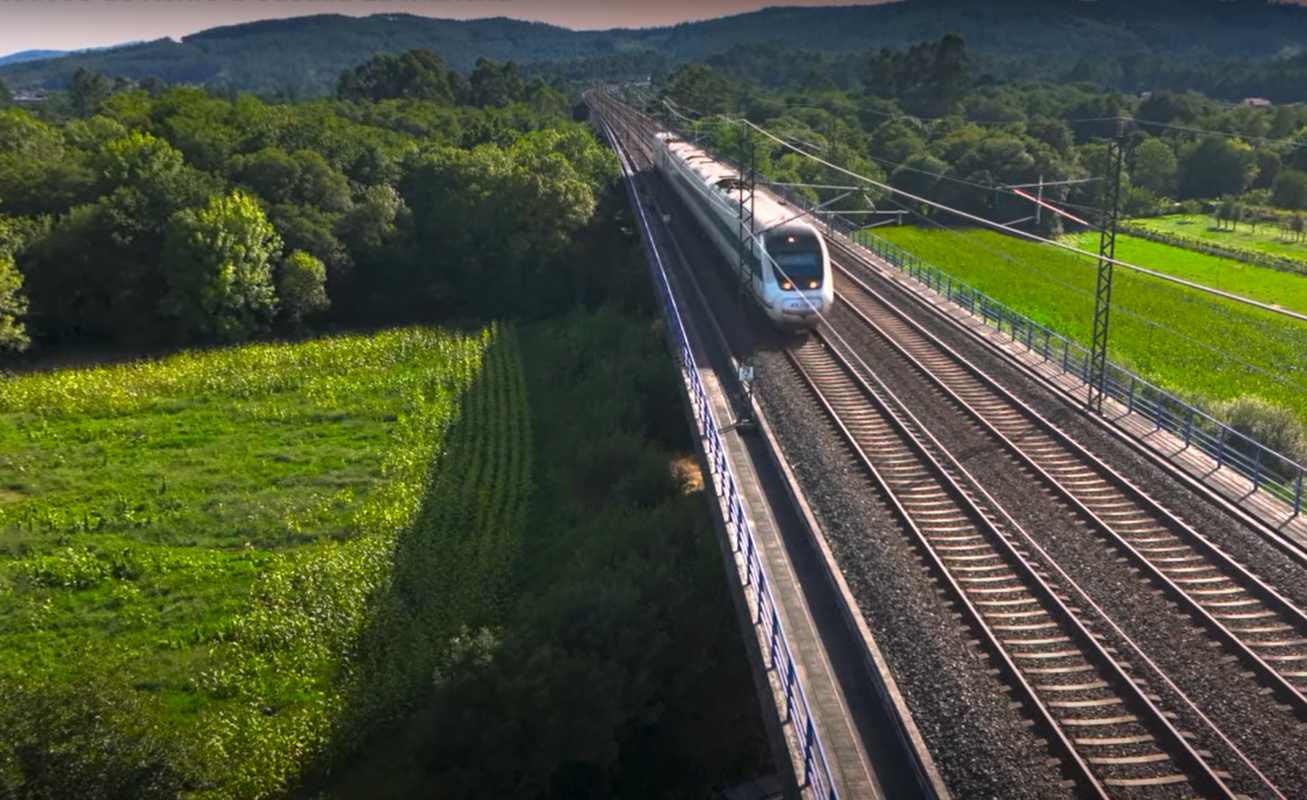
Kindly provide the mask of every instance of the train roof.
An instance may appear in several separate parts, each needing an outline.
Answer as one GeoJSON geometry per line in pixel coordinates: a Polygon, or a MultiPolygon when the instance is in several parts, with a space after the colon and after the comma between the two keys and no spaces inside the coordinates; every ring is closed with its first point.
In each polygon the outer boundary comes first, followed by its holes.
{"type": "MultiPolygon", "coordinates": [[[[739,202],[742,192],[738,185],[739,173],[734,167],[716,160],[705,151],[678,138],[674,134],[660,133],[657,137],[664,142],[673,156],[681,160],[707,185],[725,193],[735,202],[739,202]]],[[[807,218],[794,218],[799,209],[782,201],[765,189],[759,188],[755,190],[754,205],[754,214],[759,228],[767,228],[782,222],[791,221],[811,224],[807,218]]]]}

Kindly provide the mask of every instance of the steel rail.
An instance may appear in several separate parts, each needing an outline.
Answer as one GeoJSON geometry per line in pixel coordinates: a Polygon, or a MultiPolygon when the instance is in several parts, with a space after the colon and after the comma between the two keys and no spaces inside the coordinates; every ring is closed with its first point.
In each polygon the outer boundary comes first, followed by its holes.
{"type": "Polygon", "coordinates": [[[602,123],[620,162],[630,201],[636,209],[661,278],[658,286],[666,304],[666,310],[680,336],[682,370],[688,392],[693,385],[700,398],[690,397],[704,441],[718,451],[716,456],[708,459],[713,478],[721,481],[721,494],[726,498],[728,509],[741,509],[735,517],[736,552],[744,558],[744,575],[737,574],[742,586],[755,585],[757,616],[754,625],[770,628],[771,669],[780,677],[782,672],[780,656],[784,656],[785,723],[792,725],[793,743],[799,747],[802,764],[802,789],[810,789],[821,800],[839,800],[823,741],[818,730],[785,632],[769,589],[770,581],[765,567],[758,557],[758,552],[742,511],[742,500],[737,496],[732,499],[736,484],[730,474],[729,464],[720,448],[719,429],[711,409],[702,398],[702,384],[666,273],[658,256],[653,234],[643,209],[635,182],[635,163],[612,125],[605,118],[602,123]],[[770,605],[773,613],[764,616],[765,605],[770,605]],[[806,719],[806,724],[800,733],[801,719],[806,719]]]}
{"type": "MultiPolygon", "coordinates": [[[[1054,624],[1077,639],[1079,656],[1111,683],[1117,697],[1148,713],[1148,723],[1133,717],[1130,721],[1170,742],[1171,758],[1189,767],[1183,778],[1200,790],[1234,798],[1223,778],[1210,767],[1071,608],[1020,551],[930,450],[933,445],[980,495],[1001,510],[962,466],[947,453],[888,387],[878,386],[890,399],[884,399],[834,346],[818,333],[811,338],[862,397],[873,401],[882,422],[894,431],[905,449],[914,454],[920,466],[933,476],[941,492],[950,498],[996,553],[994,557],[1023,573],[1022,587],[1005,589],[985,588],[971,591],[1002,592],[1002,596],[1027,592],[1045,607],[1041,611],[1056,622],[1034,624],[1038,630],[1054,624]]],[[[932,502],[919,492],[915,499],[903,499],[835,407],[836,402],[821,385],[822,379],[790,348],[786,353],[855,456],[884,495],[919,550],[925,554],[956,603],[969,612],[970,626],[988,642],[1001,672],[1022,692],[1028,705],[1037,712],[1065,761],[1082,777],[1081,790],[1090,789],[1095,796],[1109,797],[1107,786],[1170,786],[1178,781],[1175,775],[1140,778],[1098,777],[1095,771],[1110,772],[1111,767],[1158,762],[1160,754],[1145,754],[1118,761],[1112,758],[1086,758],[1067,736],[1066,727],[1040,695],[1040,687],[1049,695],[1060,691],[1057,683],[1033,687],[1012,656],[1048,658],[1058,653],[1017,653],[1015,647],[1023,642],[1041,646],[1065,638],[1003,639],[985,618],[957,577],[958,569],[978,569],[948,565],[947,560],[986,558],[977,555],[943,556],[917,519],[940,511],[910,510],[910,502],[932,502]]],[[[1108,687],[1107,680],[1077,685],[1082,690],[1108,687]]],[[[1027,625],[1006,625],[1008,636],[1027,625]]],[[[1101,698],[1083,702],[1109,705],[1112,700],[1101,698]]],[[[1018,612],[1028,620],[1039,611],[1018,612]]],[[[1092,747],[1087,738],[1077,740],[1084,747],[1092,747]]],[[[975,550],[976,545],[950,545],[975,550]]],[[[1062,651],[1061,658],[1075,657],[1062,651]]],[[[1011,599],[992,602],[1012,603],[1011,599]]]]}
{"type": "MultiPolygon", "coordinates": [[[[1229,747],[1236,752],[1239,756],[1253,771],[1257,773],[1260,778],[1278,795],[1282,797],[1283,795],[1257,770],[1255,766],[1250,763],[1237,749],[1232,742],[1219,731],[1202,713],[1188,698],[1184,698],[1185,702],[1189,704],[1194,713],[1198,715],[1207,724],[1222,738],[1229,747]]],[[[1113,622],[1106,615],[1093,601],[1084,591],[1077,586],[1075,586],[1076,589],[1082,596],[1087,603],[1094,608],[1097,613],[1104,617],[1107,621],[1125,640],[1129,642],[1132,647],[1136,647],[1133,642],[1130,642],[1129,637],[1113,622]]],[[[845,434],[845,438],[849,440],[854,447],[857,448],[857,446],[850,431],[844,427],[842,422],[839,422],[834,413],[833,409],[827,401],[822,397],[823,404],[827,407],[828,413],[831,413],[832,417],[836,419],[837,424],[845,434]]],[[[1183,697],[1183,695],[1180,691],[1151,660],[1141,651],[1140,654],[1143,658],[1168,684],[1172,690],[1183,697]]],[[[1037,543],[1030,539],[1030,537],[1022,531],[1022,535],[1026,537],[1030,544],[1037,549],[1046,559],[1051,560],[1048,556],[1037,543]]],[[[1074,582],[1059,565],[1053,564],[1054,567],[1063,578],[1066,581],[1074,585],[1074,582]]],[[[803,372],[805,378],[813,390],[820,395],[820,390],[813,384],[811,376],[810,376],[803,372]]],[[[641,141],[641,135],[638,128],[630,127],[628,122],[627,130],[635,132],[636,134],[637,141],[641,141]]],[[[1204,769],[1207,769],[1206,765],[1195,753],[1194,756],[1197,764],[1204,769]]],[[[907,513],[903,508],[903,507],[897,504],[897,500],[895,500],[895,506],[901,516],[907,513]]],[[[1181,744],[1187,747],[1187,743],[1184,742],[1182,737],[1178,739],[1181,744]]],[[[859,455],[865,460],[866,456],[859,449],[859,455]]],[[[941,570],[943,569],[943,565],[937,560],[937,564],[941,570]]],[[[939,449],[947,455],[947,451],[943,451],[942,447],[939,449]]],[[[955,582],[955,587],[960,591],[960,587],[957,587],[955,582]]],[[[1090,634],[1086,631],[1085,633],[1092,637],[1092,634],[1090,634]]],[[[936,446],[939,447],[938,442],[935,442],[936,446]]],[[[649,148],[641,148],[647,151],[649,148]]],[[[1131,687],[1133,688],[1133,683],[1130,683],[1131,687]]],[[[802,367],[799,367],[799,368],[802,373],[802,367]]],[[[870,468],[874,471],[874,466],[870,468]]],[[[957,468],[961,469],[960,464],[957,468]]],[[[1072,615],[1072,619],[1074,620],[1074,615],[1072,615]]],[[[793,354],[791,354],[791,358],[793,358],[793,354]]],[[[982,488],[980,492],[984,492],[982,488]]],[[[912,524],[910,520],[908,524],[912,524]]],[[[926,429],[922,428],[923,432],[926,429]]],[[[981,519],[984,519],[983,514],[981,519]]],[[[846,365],[846,369],[848,369],[847,364],[846,365]]]]}
{"type": "MultiPolygon", "coordinates": [[[[1106,520],[1102,500],[1095,511],[1085,489],[1074,491],[1064,477],[1054,476],[1048,452],[1039,459],[1016,441],[1025,435],[1020,429],[1006,433],[992,420],[997,411],[984,412],[941,377],[939,369],[930,368],[841,291],[836,296],[863,324],[902,356],[926,380],[979,424],[985,433],[995,439],[1147,573],[1265,678],[1281,698],[1289,702],[1299,714],[1307,716],[1307,697],[1291,677],[1307,683],[1307,672],[1281,673],[1246,640],[1224,623],[1177,580],[1207,580],[1179,578],[1168,574],[1154,558],[1186,558],[1163,546],[1151,557],[1142,552],[1144,544],[1164,544],[1149,541],[1147,536],[1132,542],[1118,524],[1106,520]]],[[[1168,533],[1205,555],[1215,568],[1233,576],[1229,581],[1276,612],[1302,636],[1307,636],[1307,614],[1225,552],[1062,431],[1056,425],[1006,389],[985,372],[941,340],[842,265],[836,264],[842,275],[867,297],[882,305],[943,358],[960,367],[1004,406],[1026,423],[1026,430],[1044,434],[1081,465],[1133,502],[1143,512],[1159,520],[1168,533]]],[[[1243,631],[1249,635],[1280,634],[1258,623],[1243,631]]],[[[1228,612],[1232,620],[1265,619],[1246,615],[1262,612],[1241,610],[1228,612]]],[[[1185,561],[1184,571],[1196,569],[1191,562],[1185,561]]],[[[1279,650],[1284,646],[1279,639],[1270,642],[1279,650]]],[[[1247,608],[1227,605],[1213,608],[1247,608]]],[[[1207,588],[1196,591],[1226,591],[1207,588]]],[[[1272,652],[1270,659],[1283,658],[1272,652]]],[[[1241,602],[1227,599],[1216,602],[1241,602]]]]}
{"type": "MultiPolygon", "coordinates": [[[[1139,655],[1143,658],[1145,662],[1167,682],[1171,689],[1181,696],[1194,712],[1197,715],[1216,732],[1218,736],[1223,739],[1228,746],[1237,753],[1245,762],[1272,790],[1276,795],[1282,798],[1284,796],[1258,771],[1255,766],[1251,764],[1248,760],[1239,753],[1233,743],[1218,730],[1211,723],[1193,703],[1183,696],[1183,694],[1161,671],[1147,656],[1140,651],[1139,655]]],[[[1080,587],[1076,585],[1069,575],[1059,566],[1055,563],[1051,563],[1053,567],[1065,581],[1074,587],[1077,592],[1081,595],[1087,604],[1091,607],[1111,625],[1123,639],[1129,643],[1131,647],[1138,648],[1120,628],[1106,616],[1105,612],[1095,604],[1093,600],[1080,587]]],[[[1195,759],[1193,763],[1197,764],[1200,768],[1208,774],[1209,778],[1215,778],[1219,787],[1228,793],[1229,790],[1220,782],[1220,778],[1214,774],[1201,758],[1189,748],[1187,743],[1176,731],[1176,736],[1175,741],[1178,741],[1182,747],[1189,751],[1188,755],[1195,759]]],[[[1024,531],[1020,531],[1022,535],[1032,547],[1036,549],[1047,560],[1051,562],[1053,561],[1043,550],[1038,543],[1033,541],[1024,531]]],[[[634,132],[638,142],[639,140],[643,145],[642,136],[638,128],[631,126],[629,122],[624,127],[630,132],[634,132]]],[[[853,443],[852,433],[840,422],[836,418],[836,423],[845,434],[846,439],[853,443]]],[[[906,513],[905,509],[900,505],[897,504],[897,499],[895,499],[895,506],[901,517],[906,513]]],[[[822,397],[822,403],[827,406],[828,413],[831,413],[834,419],[833,410],[828,402],[822,397]]],[[[947,452],[936,441],[935,444],[945,456],[951,459],[947,452]]],[[[1089,637],[1089,641],[1096,643],[1093,639],[1093,635],[1081,628],[1082,632],[1089,637]]],[[[978,487],[980,492],[993,503],[993,499],[988,497],[984,492],[983,488],[978,487]]],[[[1169,726],[1169,722],[1165,721],[1165,717],[1156,717],[1162,720],[1162,724],[1169,726]]],[[[1070,619],[1078,625],[1078,621],[1072,613],[1070,619]]],[[[956,467],[961,470],[963,474],[967,474],[965,470],[960,464],[956,467]]],[[[811,379],[809,375],[804,374],[805,380],[808,380],[811,386],[811,379]]],[[[859,454],[865,461],[866,455],[858,449],[859,454]]],[[[1132,681],[1127,684],[1132,689],[1136,689],[1132,681]]],[[[1146,696],[1143,700],[1151,706],[1151,703],[1146,696]]],[[[813,386],[813,392],[820,392],[820,390],[813,386]]],[[[1010,522],[1019,529],[1019,525],[1016,525],[1015,521],[1010,522]]],[[[942,570],[943,565],[939,563],[937,558],[937,563],[942,570]]],[[[642,147],[647,153],[650,148],[642,147]]],[[[856,373],[852,373],[855,378],[859,378],[856,373]]],[[[1054,599],[1057,600],[1056,594],[1053,594],[1054,599]]],[[[856,442],[852,445],[857,448],[856,442]]],[[[960,587],[955,586],[960,592],[960,587]]],[[[982,515],[981,519],[987,519],[982,515]]],[[[1152,711],[1158,711],[1154,707],[1152,711]]],[[[1005,515],[1001,508],[999,510],[1005,515]]],[[[846,362],[846,369],[849,369],[846,362]]],[[[874,466],[870,468],[874,471],[874,466]]],[[[993,504],[997,507],[997,502],[993,504]]],[[[999,652],[1003,652],[1000,647],[999,652]]],[[[925,432],[924,428],[920,429],[925,432]]],[[[970,479],[974,482],[974,478],[970,479]]],[[[908,524],[912,524],[910,520],[908,524]]],[[[1127,680],[1129,676],[1125,676],[1127,680]]],[[[792,353],[790,358],[793,358],[792,353]]],[[[1019,554],[1017,557],[1020,558],[1019,554]]],[[[1123,671],[1121,674],[1124,675],[1123,671]]],[[[963,496],[965,497],[965,492],[963,496]]]]}

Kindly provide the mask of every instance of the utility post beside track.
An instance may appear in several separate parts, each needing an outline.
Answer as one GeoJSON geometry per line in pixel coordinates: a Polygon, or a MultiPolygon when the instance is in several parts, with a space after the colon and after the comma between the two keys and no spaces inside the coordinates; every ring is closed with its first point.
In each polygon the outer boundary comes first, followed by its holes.
{"type": "Polygon", "coordinates": [[[739,210],[738,251],[739,286],[741,295],[746,293],[753,273],[755,228],[754,213],[754,202],[756,186],[756,152],[751,129],[746,125],[741,125],[740,152],[737,189],[740,196],[739,210]],[[745,206],[746,192],[748,205],[747,210],[745,206]],[[744,238],[747,225],[748,239],[744,238]]]}
{"type": "Polygon", "coordinates": [[[1115,247],[1120,211],[1120,193],[1125,149],[1124,120],[1118,120],[1116,138],[1108,143],[1108,160],[1111,166],[1104,194],[1103,220],[1100,233],[1099,257],[1094,310],[1089,382],[1086,397],[1087,408],[1095,412],[1101,412],[1105,390],[1107,355],[1115,247]]]}

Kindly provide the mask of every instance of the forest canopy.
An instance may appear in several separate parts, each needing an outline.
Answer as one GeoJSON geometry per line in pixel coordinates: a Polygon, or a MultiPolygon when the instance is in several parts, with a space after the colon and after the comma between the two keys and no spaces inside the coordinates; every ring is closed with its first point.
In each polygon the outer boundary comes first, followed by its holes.
{"type": "Polygon", "coordinates": [[[451,70],[434,54],[423,51],[374,59],[340,76],[340,99],[273,103],[249,95],[221,96],[192,87],[121,88],[97,75],[79,75],[66,106],[34,111],[13,107],[0,110],[0,345],[14,350],[36,344],[115,343],[130,346],[239,341],[278,329],[292,332],[306,324],[435,319],[479,315],[509,287],[516,293],[511,305],[523,315],[544,314],[548,303],[576,296],[569,271],[555,269],[615,175],[614,161],[589,130],[573,121],[563,96],[521,75],[516,65],[481,60],[467,78],[451,70]]]}

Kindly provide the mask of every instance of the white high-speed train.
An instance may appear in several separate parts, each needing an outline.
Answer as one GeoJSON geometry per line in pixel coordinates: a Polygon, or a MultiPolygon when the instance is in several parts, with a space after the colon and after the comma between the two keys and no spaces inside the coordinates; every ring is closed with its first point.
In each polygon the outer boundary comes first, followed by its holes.
{"type": "Polygon", "coordinates": [[[755,301],[774,324],[787,329],[805,329],[817,326],[818,312],[825,312],[834,302],[828,248],[817,228],[797,216],[798,211],[762,189],[756,189],[753,200],[753,234],[746,225],[742,235],[754,238],[753,256],[741,266],[737,248],[741,240],[740,205],[743,193],[738,172],[670,133],[656,133],[654,145],[657,166],[726,259],[739,281],[747,281],[755,301]]]}

